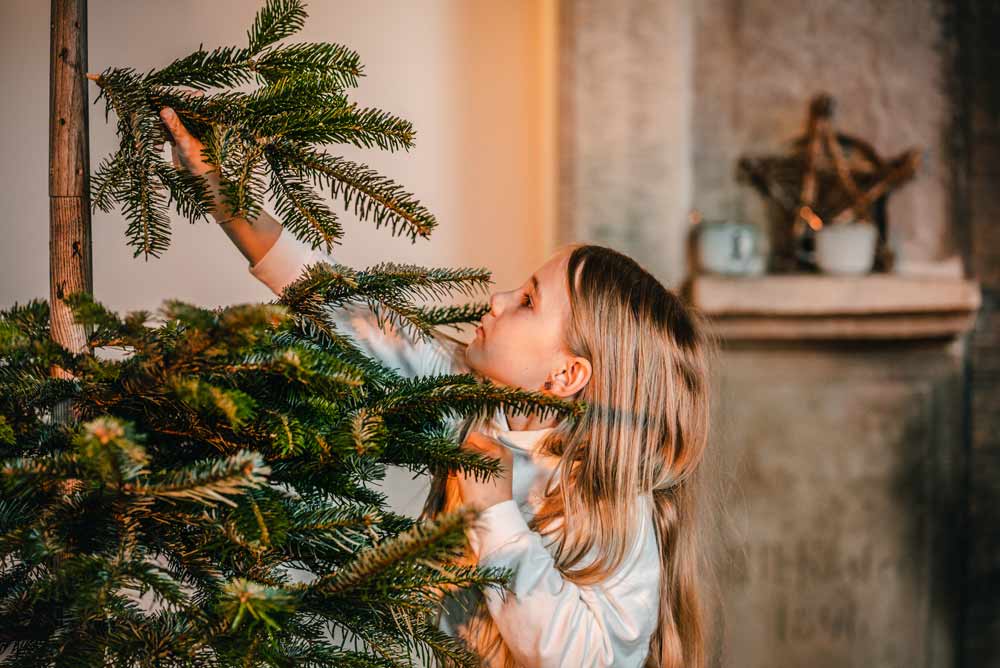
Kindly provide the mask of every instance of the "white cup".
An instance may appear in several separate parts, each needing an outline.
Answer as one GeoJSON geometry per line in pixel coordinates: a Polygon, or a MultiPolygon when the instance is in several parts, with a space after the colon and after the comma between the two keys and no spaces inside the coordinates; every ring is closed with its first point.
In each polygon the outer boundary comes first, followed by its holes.
{"type": "Polygon", "coordinates": [[[867,220],[845,223],[827,224],[815,233],[815,261],[821,271],[832,274],[859,275],[869,273],[873,268],[878,232],[876,226],[867,220]]]}
{"type": "Polygon", "coordinates": [[[704,271],[725,275],[753,275],[763,273],[765,259],[760,252],[760,241],[758,231],[753,225],[726,221],[703,221],[697,226],[698,256],[699,264],[704,271]]]}

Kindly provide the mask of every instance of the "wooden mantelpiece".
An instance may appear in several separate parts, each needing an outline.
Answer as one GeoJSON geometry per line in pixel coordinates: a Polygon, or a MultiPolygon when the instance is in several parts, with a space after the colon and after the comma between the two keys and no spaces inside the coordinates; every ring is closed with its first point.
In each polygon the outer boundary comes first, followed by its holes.
{"type": "Polygon", "coordinates": [[[871,274],[864,276],[837,276],[818,274],[792,274],[751,277],[725,277],[705,274],[688,278],[682,289],[687,299],[710,319],[716,333],[724,340],[870,339],[875,340],[900,339],[953,338],[973,328],[981,301],[979,285],[974,281],[954,278],[920,277],[891,274],[871,274]]]}

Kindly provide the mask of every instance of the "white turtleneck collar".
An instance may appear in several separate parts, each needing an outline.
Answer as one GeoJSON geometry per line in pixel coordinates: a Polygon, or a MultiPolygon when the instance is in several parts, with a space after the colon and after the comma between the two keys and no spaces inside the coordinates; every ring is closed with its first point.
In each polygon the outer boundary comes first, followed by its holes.
{"type": "Polygon", "coordinates": [[[551,431],[555,427],[550,427],[528,430],[511,430],[505,412],[499,408],[493,418],[494,437],[511,447],[528,452],[532,452],[535,446],[544,435],[551,431]]]}

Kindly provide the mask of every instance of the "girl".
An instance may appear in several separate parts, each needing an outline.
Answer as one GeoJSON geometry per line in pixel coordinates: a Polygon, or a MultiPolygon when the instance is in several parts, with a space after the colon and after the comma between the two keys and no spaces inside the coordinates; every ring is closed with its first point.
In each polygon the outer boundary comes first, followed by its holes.
{"type": "MultiPolygon", "coordinates": [[[[576,244],[563,247],[517,289],[491,295],[491,309],[468,345],[443,334],[430,341],[413,341],[391,325],[380,330],[369,308],[351,305],[330,315],[365,351],[408,376],[469,371],[498,383],[585,401],[589,408],[579,420],[497,413],[488,425],[461,425],[462,446],[501,460],[503,474],[484,481],[460,474],[433,481],[423,514],[425,518],[464,503],[482,510],[479,519],[467,532],[470,562],[513,569],[510,590],[464,591],[446,595],[438,626],[462,639],[491,666],[599,666],[665,668],[701,668],[705,665],[704,631],[699,592],[701,550],[695,531],[695,485],[709,430],[709,356],[715,349],[699,316],[629,257],[602,246],[576,244]]],[[[249,261],[249,271],[278,295],[310,263],[333,258],[296,240],[265,212],[253,222],[228,216],[218,197],[214,216],[249,261]]],[[[217,188],[215,169],[202,160],[201,146],[168,107],[160,114],[172,134],[175,164],[206,177],[217,188]]]]}

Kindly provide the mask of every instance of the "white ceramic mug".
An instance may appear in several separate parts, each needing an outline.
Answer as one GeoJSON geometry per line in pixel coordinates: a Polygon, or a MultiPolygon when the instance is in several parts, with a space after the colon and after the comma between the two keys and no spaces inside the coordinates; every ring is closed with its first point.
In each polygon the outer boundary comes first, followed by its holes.
{"type": "Polygon", "coordinates": [[[815,233],[815,263],[822,272],[833,274],[857,275],[870,273],[874,263],[878,231],[873,223],[865,221],[827,224],[815,233]]]}
{"type": "Polygon", "coordinates": [[[698,224],[697,235],[699,262],[703,270],[714,273],[728,275],[749,275],[761,273],[764,268],[763,258],[760,254],[760,244],[758,232],[754,225],[725,221],[704,221],[698,224]]]}

